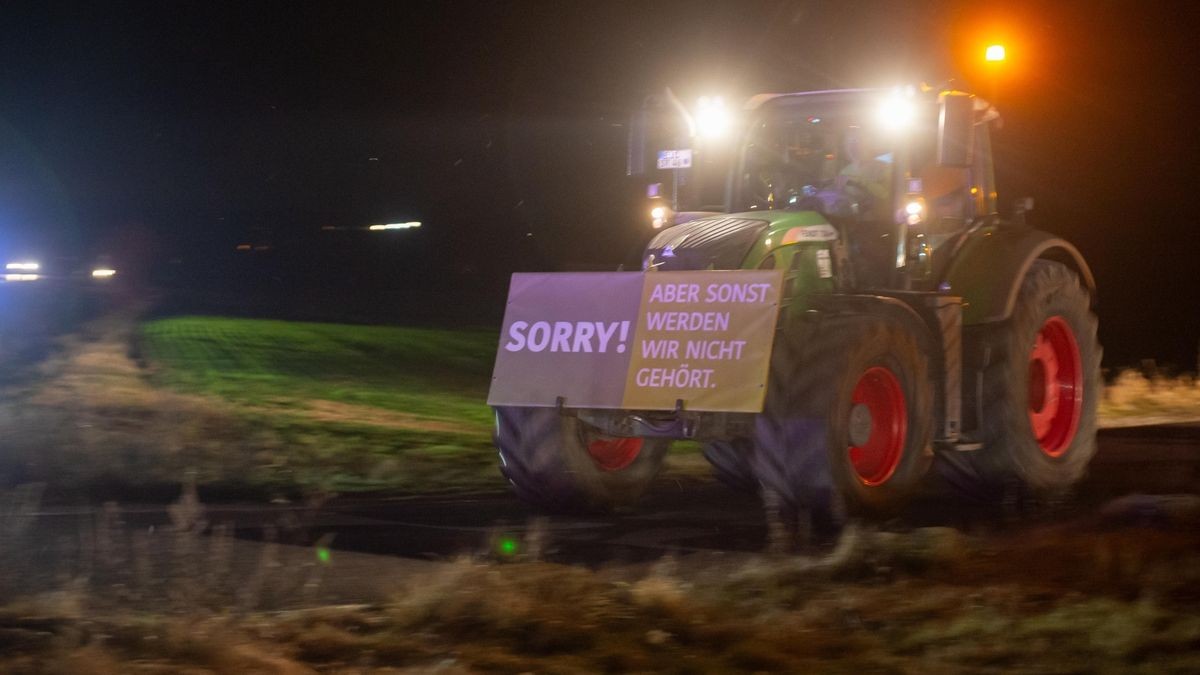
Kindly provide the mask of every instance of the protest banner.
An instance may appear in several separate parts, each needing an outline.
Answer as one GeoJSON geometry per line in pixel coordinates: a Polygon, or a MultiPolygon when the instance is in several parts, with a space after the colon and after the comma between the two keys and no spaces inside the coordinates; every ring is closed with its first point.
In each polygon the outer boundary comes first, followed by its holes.
{"type": "Polygon", "coordinates": [[[753,412],[761,411],[781,293],[782,271],[710,271],[522,274],[513,275],[489,398],[489,405],[544,406],[646,410],[669,410],[681,405],[687,410],[753,412]]]}

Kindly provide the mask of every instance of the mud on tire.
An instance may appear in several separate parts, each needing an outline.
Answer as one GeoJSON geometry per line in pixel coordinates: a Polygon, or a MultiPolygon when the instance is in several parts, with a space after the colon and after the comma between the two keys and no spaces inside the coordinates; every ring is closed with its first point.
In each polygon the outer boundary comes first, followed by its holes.
{"type": "Polygon", "coordinates": [[[640,443],[640,448],[607,461],[607,468],[588,451],[589,442],[606,438],[594,428],[573,416],[562,415],[554,408],[497,407],[495,411],[496,418],[495,441],[501,460],[500,469],[521,499],[541,509],[553,512],[606,511],[631,505],[640,497],[660,470],[670,442],[660,439],[610,439],[617,443],[640,443]]]}
{"type": "Polygon", "coordinates": [[[914,491],[930,463],[932,400],[927,361],[913,333],[894,320],[872,317],[828,318],[806,335],[794,338],[781,331],[773,351],[768,393],[763,413],[758,416],[751,466],[764,487],[774,490],[791,506],[810,511],[815,524],[838,522],[842,503],[852,512],[873,516],[889,515],[901,506],[914,491]],[[878,388],[885,392],[883,409],[863,399],[863,391],[878,388]],[[877,451],[882,446],[891,452],[885,457],[877,451]]]}

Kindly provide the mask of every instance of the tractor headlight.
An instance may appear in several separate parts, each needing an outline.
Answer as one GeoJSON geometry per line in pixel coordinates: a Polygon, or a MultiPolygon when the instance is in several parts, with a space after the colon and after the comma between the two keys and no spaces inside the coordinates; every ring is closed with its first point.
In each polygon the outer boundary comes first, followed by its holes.
{"type": "Polygon", "coordinates": [[[905,203],[904,210],[905,219],[908,225],[916,225],[924,220],[926,209],[926,205],[923,198],[911,199],[905,203]]]}
{"type": "Polygon", "coordinates": [[[698,100],[696,112],[694,118],[696,134],[703,138],[713,140],[724,137],[732,124],[732,116],[721,97],[712,97],[704,96],[698,100]]]}
{"type": "Polygon", "coordinates": [[[665,226],[670,225],[674,214],[670,208],[664,205],[660,205],[652,207],[650,212],[652,228],[656,229],[660,229],[665,226]]]}
{"type": "Polygon", "coordinates": [[[878,121],[883,128],[890,131],[897,131],[909,128],[915,122],[917,109],[915,99],[915,90],[910,87],[903,89],[897,89],[887,98],[882,102],[878,111],[878,121]]]}

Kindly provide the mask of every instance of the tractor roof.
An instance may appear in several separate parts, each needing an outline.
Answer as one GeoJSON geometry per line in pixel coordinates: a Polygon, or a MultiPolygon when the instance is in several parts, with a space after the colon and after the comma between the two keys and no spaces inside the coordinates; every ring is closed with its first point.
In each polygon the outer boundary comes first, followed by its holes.
{"type": "Polygon", "coordinates": [[[853,100],[871,95],[884,95],[888,90],[876,88],[860,88],[856,89],[822,90],[816,91],[785,93],[764,93],[753,96],[746,102],[744,108],[748,110],[758,109],[768,103],[777,104],[799,103],[815,101],[853,100]]]}
{"type": "MultiPolygon", "coordinates": [[[[764,93],[753,96],[743,105],[746,110],[756,110],[768,105],[775,106],[797,105],[811,103],[824,103],[840,101],[850,101],[874,98],[887,95],[894,90],[883,88],[855,88],[851,89],[840,89],[785,93],[764,93]]],[[[988,119],[996,117],[997,113],[991,103],[980,97],[973,95],[974,107],[977,112],[985,114],[988,119]]]]}

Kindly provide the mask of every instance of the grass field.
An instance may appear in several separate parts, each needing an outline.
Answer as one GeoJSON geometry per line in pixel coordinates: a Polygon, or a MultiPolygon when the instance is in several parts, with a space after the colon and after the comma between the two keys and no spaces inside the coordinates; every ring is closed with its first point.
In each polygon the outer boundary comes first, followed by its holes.
{"type": "Polygon", "coordinates": [[[137,339],[153,385],[204,399],[224,408],[253,431],[260,460],[252,482],[344,491],[370,489],[413,491],[502,488],[490,439],[492,419],[485,399],[497,337],[492,332],[308,323],[204,317],[180,317],[143,323],[137,339]]]}
{"type": "Polygon", "coordinates": [[[491,415],[485,403],[497,337],[493,332],[308,323],[203,317],[185,317],[153,321],[142,326],[141,343],[144,355],[154,369],[156,381],[180,390],[215,396],[236,403],[262,409],[295,409],[316,401],[342,405],[316,406],[316,414],[331,420],[340,412],[349,423],[361,419],[388,422],[378,411],[394,412],[393,426],[435,430],[452,428],[463,433],[490,434],[491,415]]]}

